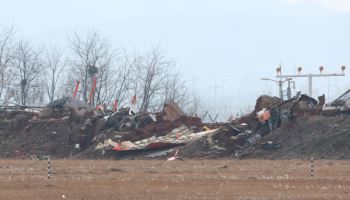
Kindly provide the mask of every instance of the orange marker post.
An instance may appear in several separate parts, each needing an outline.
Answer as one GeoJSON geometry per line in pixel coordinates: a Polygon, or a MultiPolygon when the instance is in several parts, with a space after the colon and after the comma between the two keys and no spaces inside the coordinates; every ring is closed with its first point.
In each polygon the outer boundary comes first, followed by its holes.
{"type": "Polygon", "coordinates": [[[114,102],[113,109],[116,113],[117,112],[118,106],[118,100],[115,100],[114,102]]]}
{"type": "Polygon", "coordinates": [[[97,81],[97,79],[95,76],[93,83],[92,88],[90,92],[89,99],[90,105],[92,102],[92,98],[93,98],[96,85],[97,81]]]}
{"type": "Polygon", "coordinates": [[[73,94],[73,98],[75,98],[77,94],[79,87],[80,81],[77,81],[75,89],[73,94]]]}

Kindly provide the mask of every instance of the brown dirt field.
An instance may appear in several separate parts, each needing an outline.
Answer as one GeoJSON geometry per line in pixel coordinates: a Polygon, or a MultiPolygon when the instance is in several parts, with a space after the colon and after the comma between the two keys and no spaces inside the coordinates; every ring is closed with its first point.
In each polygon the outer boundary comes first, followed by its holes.
{"type": "Polygon", "coordinates": [[[306,160],[215,160],[163,161],[144,161],[140,160],[134,161],[82,160],[52,160],[52,178],[47,181],[47,161],[17,160],[0,160],[0,199],[12,200],[65,199],[87,200],[92,199],[228,199],[296,199],[300,200],[305,199],[350,199],[350,161],[315,160],[315,176],[310,178],[310,162],[306,160]]]}

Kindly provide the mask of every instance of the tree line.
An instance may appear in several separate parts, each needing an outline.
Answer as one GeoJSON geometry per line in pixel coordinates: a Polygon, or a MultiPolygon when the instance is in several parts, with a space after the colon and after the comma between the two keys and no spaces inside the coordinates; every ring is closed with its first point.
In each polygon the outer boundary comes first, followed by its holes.
{"type": "Polygon", "coordinates": [[[112,106],[116,99],[120,106],[127,106],[130,102],[132,96],[136,95],[138,108],[142,111],[160,111],[165,100],[172,99],[185,111],[189,114],[197,114],[199,107],[199,96],[192,92],[178,69],[175,62],[167,58],[162,50],[157,46],[146,52],[129,54],[125,48],[114,47],[108,37],[104,37],[96,30],[90,30],[84,34],[73,32],[67,36],[68,46],[64,50],[59,47],[36,47],[30,40],[19,38],[14,27],[0,27],[0,105],[42,105],[59,98],[73,95],[73,91],[78,81],[80,85],[76,98],[93,105],[103,105],[112,106]],[[91,96],[90,91],[96,78],[95,93],[91,96]]]}

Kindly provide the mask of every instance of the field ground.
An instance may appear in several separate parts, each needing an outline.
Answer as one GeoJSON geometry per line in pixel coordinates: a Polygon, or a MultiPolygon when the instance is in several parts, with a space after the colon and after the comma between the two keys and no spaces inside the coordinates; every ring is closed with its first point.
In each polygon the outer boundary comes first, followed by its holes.
{"type": "Polygon", "coordinates": [[[155,161],[125,161],[89,160],[52,160],[52,178],[47,181],[47,161],[17,160],[0,160],[0,199],[12,200],[67,199],[87,200],[92,199],[209,199],[299,199],[350,199],[350,161],[316,160],[314,177],[310,177],[310,161],[302,160],[279,160],[275,161],[267,160],[217,160],[155,161]]]}

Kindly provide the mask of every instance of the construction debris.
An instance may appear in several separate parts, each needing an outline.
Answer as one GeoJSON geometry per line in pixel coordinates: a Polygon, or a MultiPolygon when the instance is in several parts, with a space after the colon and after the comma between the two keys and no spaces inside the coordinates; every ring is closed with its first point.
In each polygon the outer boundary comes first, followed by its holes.
{"type": "Polygon", "coordinates": [[[344,106],[348,108],[350,107],[350,90],[347,91],[331,103],[331,106],[344,106]]]}
{"type": "MultiPolygon", "coordinates": [[[[134,108],[122,108],[117,111],[108,111],[96,109],[89,105],[73,98],[63,98],[52,102],[46,107],[38,111],[6,110],[0,110],[0,138],[2,142],[0,146],[0,157],[12,158],[31,159],[45,155],[51,155],[57,158],[67,158],[71,157],[84,158],[109,158],[128,159],[133,158],[156,159],[165,159],[172,155],[168,160],[187,158],[207,158],[230,157],[239,158],[272,155],[278,156],[281,151],[287,152],[294,151],[296,157],[301,156],[300,151],[307,156],[307,152],[298,149],[292,142],[286,142],[286,138],[293,136],[285,134],[296,129],[302,132],[308,131],[297,128],[308,121],[312,124],[312,119],[316,118],[320,124],[319,115],[335,115],[341,112],[345,113],[349,110],[350,92],[348,91],[328,106],[324,106],[325,102],[324,96],[319,97],[318,101],[306,95],[299,94],[287,101],[283,101],[276,97],[262,96],[258,98],[254,111],[247,115],[226,123],[203,124],[200,118],[187,116],[174,101],[169,100],[164,103],[163,111],[154,113],[144,112],[139,112],[133,103],[134,108]],[[288,146],[293,146],[297,149],[288,150],[288,146]]],[[[312,146],[316,141],[313,134],[319,135],[323,130],[316,131],[307,135],[305,141],[296,140],[300,143],[308,143],[312,146]]],[[[335,142],[329,145],[335,145],[342,141],[339,137],[339,141],[329,140],[335,142]]],[[[350,117],[343,116],[343,121],[350,120],[350,117]]],[[[332,127],[336,130],[343,131],[338,127],[332,127]]],[[[336,124],[343,124],[337,120],[336,124]]],[[[347,151],[340,148],[343,152],[347,151]]],[[[324,124],[332,125],[326,122],[324,124]]]]}
{"type": "Polygon", "coordinates": [[[347,91],[332,102],[323,107],[322,106],[321,114],[327,116],[335,116],[342,113],[349,113],[350,111],[350,90],[347,91]]]}

